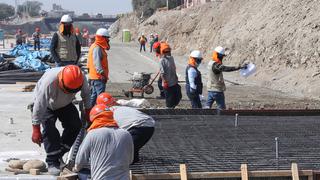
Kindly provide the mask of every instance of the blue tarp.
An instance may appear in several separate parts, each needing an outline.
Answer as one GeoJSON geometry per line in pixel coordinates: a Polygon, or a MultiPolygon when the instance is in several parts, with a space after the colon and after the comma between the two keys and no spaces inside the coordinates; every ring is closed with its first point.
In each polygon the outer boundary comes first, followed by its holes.
{"type": "Polygon", "coordinates": [[[46,51],[44,51],[36,52],[38,51],[32,52],[29,50],[27,45],[18,45],[9,52],[9,55],[15,56],[16,58],[13,62],[14,64],[22,69],[25,69],[39,71],[44,71],[50,68],[50,66],[42,62],[41,59],[45,58],[45,57],[50,55],[50,52],[46,51]]]}

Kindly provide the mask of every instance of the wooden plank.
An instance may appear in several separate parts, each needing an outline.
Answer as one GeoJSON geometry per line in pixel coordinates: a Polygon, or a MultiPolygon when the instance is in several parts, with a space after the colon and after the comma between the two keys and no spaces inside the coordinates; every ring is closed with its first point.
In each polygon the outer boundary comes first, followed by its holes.
{"type": "Polygon", "coordinates": [[[40,169],[30,169],[30,171],[29,171],[31,175],[40,175],[40,169]]]}
{"type": "MultiPolygon", "coordinates": [[[[200,172],[188,173],[188,179],[203,179],[222,178],[240,178],[241,176],[241,171],[227,171],[225,172],[200,172]]],[[[133,180],[152,180],[171,179],[180,179],[181,176],[180,173],[163,173],[161,174],[133,174],[132,177],[133,180]]],[[[248,171],[248,177],[291,177],[292,175],[291,170],[269,170],[265,171],[248,171]]],[[[308,176],[308,177],[313,175],[313,171],[311,170],[300,170],[299,173],[300,176],[308,176]]],[[[310,180],[312,179],[307,179],[310,180]]]]}
{"type": "Polygon", "coordinates": [[[298,167],[297,163],[292,163],[291,166],[292,176],[292,180],[299,180],[299,174],[298,167]]]}
{"type": "Polygon", "coordinates": [[[188,180],[187,173],[187,169],[186,164],[180,164],[180,172],[181,180],[188,180]]]}
{"type": "Polygon", "coordinates": [[[248,171],[247,164],[241,164],[241,179],[244,180],[248,180],[248,171]]]}

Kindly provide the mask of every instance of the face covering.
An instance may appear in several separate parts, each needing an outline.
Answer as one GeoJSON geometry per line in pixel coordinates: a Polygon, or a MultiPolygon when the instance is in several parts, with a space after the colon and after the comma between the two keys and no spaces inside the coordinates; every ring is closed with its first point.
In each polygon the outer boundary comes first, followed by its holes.
{"type": "Polygon", "coordinates": [[[95,43],[102,48],[108,50],[110,49],[109,40],[108,38],[101,36],[96,35],[95,38],[95,43]]]}

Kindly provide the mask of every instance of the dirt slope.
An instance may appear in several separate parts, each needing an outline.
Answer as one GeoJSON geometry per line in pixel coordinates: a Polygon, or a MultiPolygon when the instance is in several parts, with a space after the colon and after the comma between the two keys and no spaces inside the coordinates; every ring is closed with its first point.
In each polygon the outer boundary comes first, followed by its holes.
{"type": "Polygon", "coordinates": [[[195,8],[165,12],[158,12],[149,18],[141,22],[133,15],[127,15],[122,18],[113,26],[112,31],[119,40],[121,37],[121,30],[125,28],[132,30],[134,41],[140,33],[159,33],[161,39],[167,40],[172,46],[175,54],[182,55],[187,54],[193,49],[199,49],[205,52],[206,60],[209,60],[213,49],[216,45],[221,45],[229,49],[229,55],[225,63],[228,64],[236,64],[245,61],[250,61],[257,64],[258,71],[254,77],[250,77],[247,81],[263,86],[306,97],[310,97],[320,99],[320,43],[319,39],[320,25],[320,13],[318,13],[320,6],[319,2],[315,0],[285,0],[281,1],[267,0],[260,1],[256,0],[223,0],[196,7],[195,8]]]}

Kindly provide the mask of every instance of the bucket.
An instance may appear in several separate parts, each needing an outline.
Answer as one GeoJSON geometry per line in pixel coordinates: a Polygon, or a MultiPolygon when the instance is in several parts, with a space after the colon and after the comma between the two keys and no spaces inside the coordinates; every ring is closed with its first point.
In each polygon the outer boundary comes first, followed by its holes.
{"type": "Polygon", "coordinates": [[[252,63],[249,63],[245,69],[241,69],[240,71],[240,75],[243,77],[247,77],[255,73],[256,71],[256,65],[252,63]]]}

